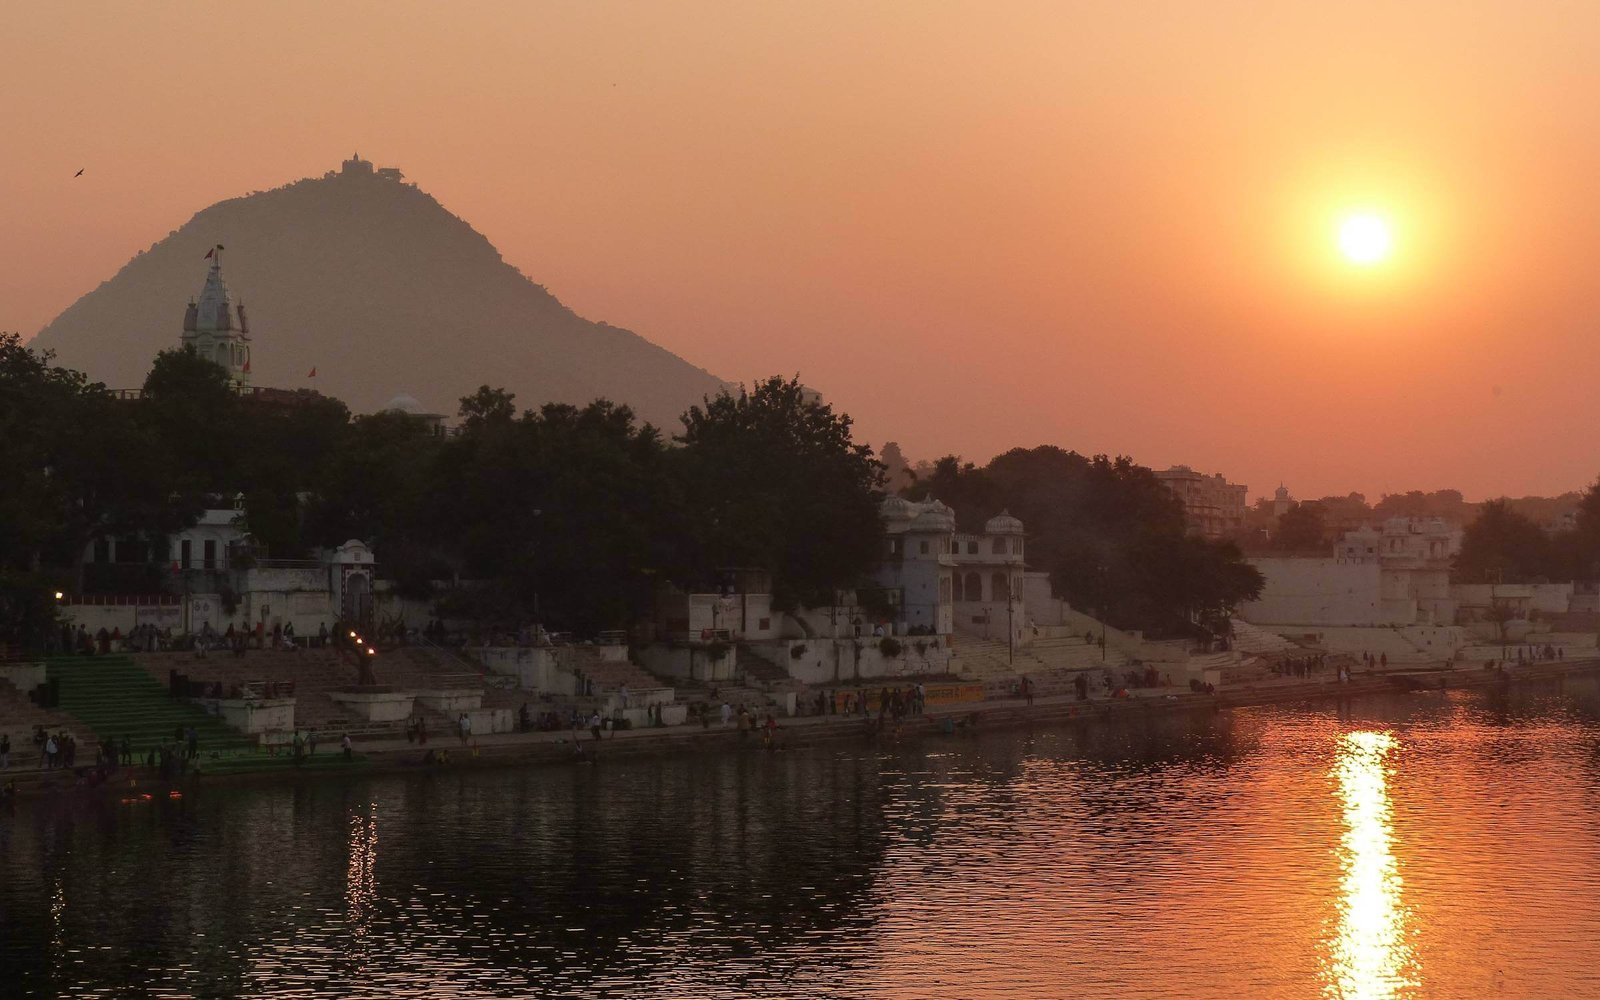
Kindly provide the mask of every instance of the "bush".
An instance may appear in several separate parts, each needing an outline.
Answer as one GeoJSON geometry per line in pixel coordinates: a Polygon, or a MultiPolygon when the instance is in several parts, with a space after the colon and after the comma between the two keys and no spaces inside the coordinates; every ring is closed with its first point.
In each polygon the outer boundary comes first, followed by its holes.
{"type": "Polygon", "coordinates": [[[706,645],[703,649],[708,660],[712,662],[719,662],[727,656],[729,649],[729,644],[721,641],[716,641],[706,645]]]}
{"type": "Polygon", "coordinates": [[[798,660],[802,658],[807,653],[807,647],[804,643],[796,646],[791,647],[790,652],[791,659],[798,660]]]}
{"type": "Polygon", "coordinates": [[[902,651],[902,645],[898,640],[892,637],[886,637],[881,640],[879,647],[883,656],[887,658],[894,658],[899,656],[902,651]]]}

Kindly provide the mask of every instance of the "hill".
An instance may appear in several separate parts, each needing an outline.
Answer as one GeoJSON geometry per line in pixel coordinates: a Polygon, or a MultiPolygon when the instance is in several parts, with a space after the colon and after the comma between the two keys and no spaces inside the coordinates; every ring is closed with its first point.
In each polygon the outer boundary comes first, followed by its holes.
{"type": "Polygon", "coordinates": [[[483,384],[511,389],[525,408],[548,400],[581,404],[600,396],[629,404],[643,417],[674,432],[680,412],[723,386],[716,377],[630,331],[580,317],[505,261],[485,237],[393,171],[378,171],[357,158],[337,172],[214,204],[125,265],[116,275],[77,301],[40,332],[32,346],[56,350],[59,361],[115,388],[137,388],[157,350],[178,345],[186,303],[199,294],[206,274],[205,254],[214,244],[226,246],[224,274],[235,302],[246,304],[251,321],[253,384],[287,388],[311,387],[345,400],[356,413],[375,410],[400,393],[414,397],[428,410],[454,415],[460,398],[483,384]]]}

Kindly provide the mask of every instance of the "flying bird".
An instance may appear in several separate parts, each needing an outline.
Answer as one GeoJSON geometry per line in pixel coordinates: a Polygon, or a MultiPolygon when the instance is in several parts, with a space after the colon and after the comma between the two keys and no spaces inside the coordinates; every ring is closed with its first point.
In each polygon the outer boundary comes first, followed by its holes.
{"type": "Polygon", "coordinates": [[[85,168],[80,168],[74,176],[75,178],[83,175],[85,168]]]}

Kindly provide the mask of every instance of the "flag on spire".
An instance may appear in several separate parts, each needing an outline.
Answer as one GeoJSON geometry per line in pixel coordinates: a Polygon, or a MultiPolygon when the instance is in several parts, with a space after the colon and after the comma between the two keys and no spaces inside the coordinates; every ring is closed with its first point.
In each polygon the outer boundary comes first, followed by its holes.
{"type": "Polygon", "coordinates": [[[317,375],[317,370],[315,366],[313,366],[306,377],[311,379],[317,375]]]}
{"type": "Polygon", "coordinates": [[[211,259],[215,252],[215,248],[209,249],[204,259],[211,259]]]}
{"type": "Polygon", "coordinates": [[[251,370],[251,364],[249,360],[246,360],[243,366],[242,371],[248,374],[251,370]]]}

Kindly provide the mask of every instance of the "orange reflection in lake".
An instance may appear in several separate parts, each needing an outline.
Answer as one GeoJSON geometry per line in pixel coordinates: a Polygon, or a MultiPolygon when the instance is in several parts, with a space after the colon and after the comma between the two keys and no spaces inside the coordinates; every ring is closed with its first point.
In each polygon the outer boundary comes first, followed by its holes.
{"type": "Polygon", "coordinates": [[[1331,945],[1333,963],[1326,991],[1331,996],[1345,998],[1385,998],[1403,995],[1417,983],[1407,975],[1412,958],[1406,940],[1407,913],[1402,898],[1402,884],[1393,850],[1392,810],[1388,789],[1387,760],[1397,741],[1387,732],[1355,731],[1340,738],[1334,769],[1345,828],[1340,841],[1342,879],[1338,929],[1331,945]]]}

